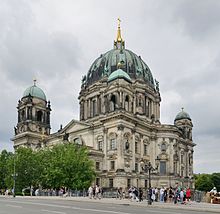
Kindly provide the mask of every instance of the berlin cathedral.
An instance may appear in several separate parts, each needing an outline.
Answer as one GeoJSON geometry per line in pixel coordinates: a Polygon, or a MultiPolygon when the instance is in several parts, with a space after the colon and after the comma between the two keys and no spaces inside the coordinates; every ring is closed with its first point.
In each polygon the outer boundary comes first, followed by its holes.
{"type": "Polygon", "coordinates": [[[80,121],[73,119],[65,126],[61,127],[56,133],[50,133],[51,126],[50,121],[51,104],[46,98],[44,91],[37,86],[35,80],[33,85],[27,88],[18,102],[18,121],[15,130],[15,134],[12,140],[15,148],[22,146],[38,149],[52,146],[67,141],[78,144],[87,146],[89,151],[90,158],[94,161],[94,165],[97,175],[95,183],[107,188],[118,187],[126,188],[132,186],[148,188],[149,179],[151,179],[151,185],[157,187],[164,187],[175,186],[177,183],[186,186],[194,187],[193,172],[193,148],[195,145],[192,139],[192,129],[193,125],[189,114],[182,109],[176,116],[174,120],[174,124],[161,124],[160,119],[160,105],[161,99],[158,81],[155,80],[150,69],[141,57],[130,50],[125,48],[125,42],[121,35],[120,21],[119,20],[116,39],[113,44],[113,48],[100,56],[94,61],[86,75],[82,79],[81,89],[79,93],[80,117],[80,121]]]}

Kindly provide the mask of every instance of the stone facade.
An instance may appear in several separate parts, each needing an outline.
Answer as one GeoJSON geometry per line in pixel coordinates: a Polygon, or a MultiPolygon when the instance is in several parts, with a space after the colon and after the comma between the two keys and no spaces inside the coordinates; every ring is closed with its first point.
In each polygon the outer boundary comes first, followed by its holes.
{"type": "MultiPolygon", "coordinates": [[[[114,49],[99,57],[92,65],[87,75],[83,77],[81,89],[79,96],[80,112],[80,121],[73,120],[63,128],[62,126],[58,132],[50,134],[50,103],[43,99],[45,97],[37,97],[30,91],[29,96],[25,93],[18,105],[18,123],[15,129],[15,135],[13,139],[15,148],[20,145],[32,147],[34,149],[47,146],[49,147],[59,143],[67,141],[87,146],[90,152],[90,156],[94,161],[94,165],[98,175],[95,182],[104,187],[119,187],[126,188],[132,185],[139,187],[147,187],[149,176],[143,168],[149,162],[159,170],[151,172],[151,186],[163,187],[174,186],[178,183],[184,185],[194,187],[193,174],[193,148],[195,145],[192,140],[192,129],[193,125],[191,119],[187,113],[182,110],[176,117],[173,125],[160,124],[160,103],[161,99],[159,89],[159,83],[153,78],[150,70],[140,57],[125,48],[121,35],[118,35],[114,45],[114,49]]],[[[118,34],[120,29],[120,25],[118,28],[118,34]]]]}

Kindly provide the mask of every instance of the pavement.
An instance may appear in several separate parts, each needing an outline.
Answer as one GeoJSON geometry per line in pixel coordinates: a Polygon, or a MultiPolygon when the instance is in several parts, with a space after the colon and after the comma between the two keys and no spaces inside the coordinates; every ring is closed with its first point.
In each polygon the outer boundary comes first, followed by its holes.
{"type": "MultiPolygon", "coordinates": [[[[148,205],[147,200],[145,200],[141,202],[132,201],[128,199],[122,199],[110,198],[94,199],[90,199],[87,197],[69,197],[49,196],[16,196],[16,198],[23,199],[21,198],[32,199],[58,200],[74,201],[85,202],[102,203],[113,204],[117,204],[131,206],[138,206],[149,207],[153,208],[153,207],[157,208],[168,209],[180,209],[198,211],[209,212],[220,213],[220,204],[215,204],[200,202],[195,202],[193,201],[189,203],[185,204],[181,204],[177,203],[178,204],[170,203],[154,202],[150,205],[148,205]]],[[[1,197],[6,197],[4,196],[0,196],[1,197]]]]}

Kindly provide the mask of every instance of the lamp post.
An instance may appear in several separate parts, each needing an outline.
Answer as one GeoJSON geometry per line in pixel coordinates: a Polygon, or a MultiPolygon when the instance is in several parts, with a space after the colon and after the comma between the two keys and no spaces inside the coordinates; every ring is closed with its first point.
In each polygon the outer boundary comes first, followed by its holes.
{"type": "MultiPolygon", "coordinates": [[[[153,171],[157,171],[158,169],[158,165],[157,163],[156,167],[153,167],[151,163],[152,162],[147,162],[147,163],[146,165],[143,159],[142,159],[140,163],[141,169],[146,173],[148,173],[149,183],[147,195],[148,197],[148,204],[151,205],[152,203],[151,197],[152,193],[151,184],[151,174],[153,171]]],[[[156,161],[158,159],[157,157],[156,161]]]]}
{"type": "Polygon", "coordinates": [[[15,166],[15,155],[14,153],[14,157],[13,170],[13,175],[12,173],[13,179],[13,197],[17,196],[16,195],[15,193],[16,181],[17,174],[15,168],[16,164],[15,166]]]}

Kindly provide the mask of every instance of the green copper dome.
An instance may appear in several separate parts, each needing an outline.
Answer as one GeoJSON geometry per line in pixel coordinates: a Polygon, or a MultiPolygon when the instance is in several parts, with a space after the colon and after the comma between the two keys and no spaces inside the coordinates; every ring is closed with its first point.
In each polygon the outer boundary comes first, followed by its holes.
{"type": "Polygon", "coordinates": [[[134,80],[136,79],[140,79],[144,80],[147,84],[154,88],[154,82],[152,74],[149,68],[141,58],[141,57],[136,55],[136,54],[129,50],[121,48],[122,49],[116,49],[116,48],[109,51],[104,54],[101,54],[99,58],[96,59],[90,68],[85,78],[85,85],[90,85],[99,80],[104,76],[105,76],[109,77],[113,72],[117,70],[118,64],[120,64],[120,68],[126,73],[128,74],[130,78],[134,80]]]}
{"type": "Polygon", "coordinates": [[[183,119],[187,119],[191,120],[191,119],[188,113],[184,111],[183,112],[183,108],[182,111],[177,114],[174,121],[180,120],[183,119]]]}
{"type": "Polygon", "coordinates": [[[121,69],[117,69],[117,70],[110,74],[110,76],[108,78],[108,82],[112,81],[119,78],[122,78],[131,82],[131,79],[129,75],[121,69]]]}
{"type": "Polygon", "coordinates": [[[42,89],[41,89],[35,85],[29,87],[24,91],[23,96],[24,97],[26,97],[30,95],[34,97],[36,97],[46,101],[46,96],[42,89]]]}

